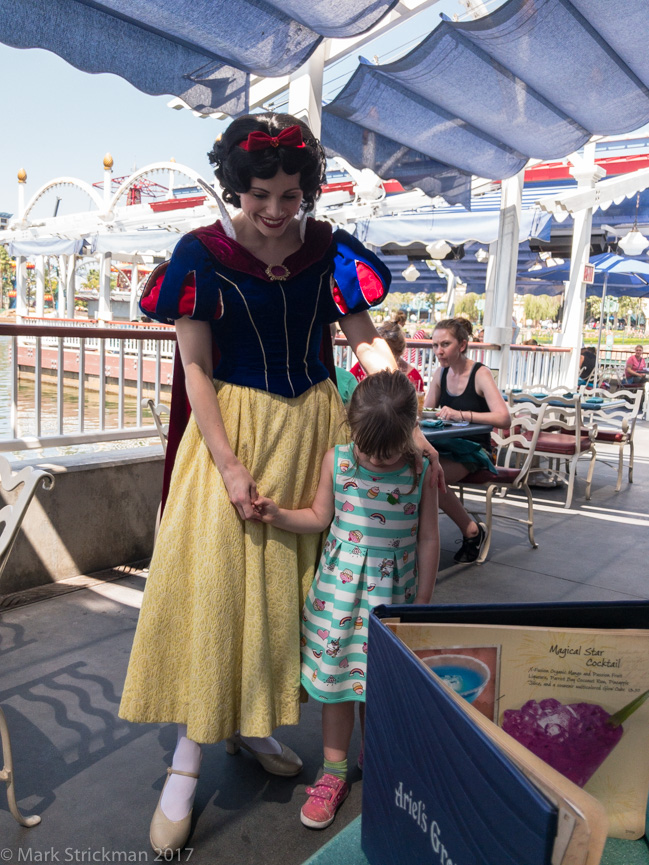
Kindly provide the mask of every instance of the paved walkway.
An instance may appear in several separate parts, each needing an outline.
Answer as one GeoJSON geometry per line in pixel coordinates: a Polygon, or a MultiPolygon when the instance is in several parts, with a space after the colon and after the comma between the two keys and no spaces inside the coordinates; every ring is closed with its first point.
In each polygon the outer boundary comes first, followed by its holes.
{"type": "MultiPolygon", "coordinates": [[[[33,861],[76,862],[155,861],[148,843],[148,827],[176,738],[173,726],[131,725],[117,719],[117,707],[146,576],[136,572],[123,579],[4,611],[0,620],[1,700],[12,732],[17,786],[22,811],[42,815],[42,824],[29,830],[18,826],[8,812],[4,791],[0,790],[0,864],[33,861]]],[[[635,482],[615,494],[616,471],[598,462],[595,472],[592,501],[583,501],[584,479],[577,480],[573,509],[563,510],[561,490],[538,490],[534,498],[539,549],[532,551],[523,528],[497,522],[489,560],[482,566],[455,566],[452,561],[458,530],[442,516],[442,555],[436,603],[597,600],[648,598],[649,460],[649,423],[638,427],[635,482]]],[[[352,793],[330,829],[315,833],[300,826],[298,815],[306,783],[312,782],[321,760],[318,707],[312,702],[305,707],[300,727],[283,730],[278,734],[302,756],[306,767],[299,778],[284,780],[267,775],[250,755],[227,756],[223,745],[206,747],[196,805],[191,862],[223,865],[299,865],[360,812],[362,783],[358,770],[351,771],[352,793]]],[[[353,766],[359,743],[356,734],[350,757],[353,766]]]]}

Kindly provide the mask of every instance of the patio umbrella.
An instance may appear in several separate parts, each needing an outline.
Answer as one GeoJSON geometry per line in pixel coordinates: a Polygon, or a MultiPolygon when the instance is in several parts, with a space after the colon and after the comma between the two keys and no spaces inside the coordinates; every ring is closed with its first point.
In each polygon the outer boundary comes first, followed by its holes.
{"type": "MultiPolygon", "coordinates": [[[[649,262],[628,258],[611,253],[605,253],[591,258],[589,263],[594,266],[595,272],[594,283],[587,288],[587,296],[600,296],[602,299],[598,338],[595,378],[597,382],[599,371],[599,356],[606,294],[616,297],[649,297],[649,262]]],[[[518,276],[524,279],[522,284],[517,286],[517,293],[542,293],[534,283],[549,284],[567,282],[570,276],[570,261],[539,271],[539,280],[532,278],[529,271],[518,276]]]]}

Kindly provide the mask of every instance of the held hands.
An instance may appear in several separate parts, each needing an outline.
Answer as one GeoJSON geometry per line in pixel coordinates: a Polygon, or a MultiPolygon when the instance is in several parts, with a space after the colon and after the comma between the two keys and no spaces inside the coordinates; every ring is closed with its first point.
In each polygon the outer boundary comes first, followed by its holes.
{"type": "Polygon", "coordinates": [[[231,502],[236,509],[242,520],[254,518],[253,502],[257,500],[258,496],[256,484],[249,472],[238,460],[232,466],[222,469],[221,473],[231,502]]]}
{"type": "Polygon", "coordinates": [[[252,502],[253,511],[252,520],[260,521],[266,523],[273,523],[276,519],[279,513],[279,508],[275,502],[271,499],[263,496],[258,496],[256,500],[252,502]]]}

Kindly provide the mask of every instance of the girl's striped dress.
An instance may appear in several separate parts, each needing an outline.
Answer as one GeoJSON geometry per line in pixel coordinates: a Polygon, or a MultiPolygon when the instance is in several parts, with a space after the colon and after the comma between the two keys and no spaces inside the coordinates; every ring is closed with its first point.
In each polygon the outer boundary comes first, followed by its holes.
{"type": "Polygon", "coordinates": [[[416,579],[416,548],[420,497],[427,461],[414,489],[412,472],[409,466],[375,475],[357,464],[353,455],[353,445],[335,447],[334,472],[335,516],[325,543],[317,574],[306,601],[302,616],[301,650],[302,654],[301,680],[308,693],[322,702],[365,701],[368,614],[378,604],[408,603],[414,599],[416,579]]]}

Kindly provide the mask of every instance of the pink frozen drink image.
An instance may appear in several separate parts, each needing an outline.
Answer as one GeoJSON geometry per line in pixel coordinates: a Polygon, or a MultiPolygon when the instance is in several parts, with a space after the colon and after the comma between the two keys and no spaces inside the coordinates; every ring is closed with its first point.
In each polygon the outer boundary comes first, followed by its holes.
{"type": "Polygon", "coordinates": [[[555,699],[550,698],[539,701],[529,700],[518,710],[505,710],[502,729],[536,755],[580,787],[584,786],[622,738],[624,731],[622,724],[649,696],[647,691],[612,716],[600,705],[588,703],[578,703],[566,705],[555,699]]]}

